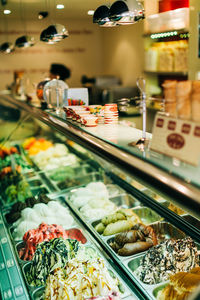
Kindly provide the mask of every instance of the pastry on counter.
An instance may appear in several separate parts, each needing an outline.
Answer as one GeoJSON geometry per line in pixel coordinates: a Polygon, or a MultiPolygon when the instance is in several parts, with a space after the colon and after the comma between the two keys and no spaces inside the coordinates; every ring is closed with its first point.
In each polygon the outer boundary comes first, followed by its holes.
{"type": "Polygon", "coordinates": [[[176,92],[177,106],[177,110],[178,118],[188,120],[191,118],[191,98],[192,86],[192,82],[188,80],[186,81],[181,81],[177,83],[176,92]]]}
{"type": "Polygon", "coordinates": [[[173,117],[177,117],[176,104],[176,91],[177,81],[175,80],[165,80],[162,86],[163,86],[164,90],[165,108],[165,112],[169,113],[169,115],[173,117]]]}
{"type": "Polygon", "coordinates": [[[198,285],[200,285],[200,267],[195,267],[197,268],[194,268],[188,272],[180,272],[170,277],[170,282],[163,290],[159,291],[157,298],[159,300],[180,300],[180,299],[184,300],[188,299],[189,295],[193,292],[198,285]]]}
{"type": "Polygon", "coordinates": [[[191,97],[192,101],[192,120],[198,122],[200,122],[200,81],[197,80],[192,82],[192,93],[191,97]]]}
{"type": "Polygon", "coordinates": [[[114,237],[114,241],[110,243],[111,248],[119,255],[122,256],[128,256],[142,252],[147,250],[151,247],[156,245],[157,243],[157,238],[155,233],[152,227],[150,226],[146,226],[142,224],[137,224],[129,231],[128,231],[118,234],[114,237]]]}

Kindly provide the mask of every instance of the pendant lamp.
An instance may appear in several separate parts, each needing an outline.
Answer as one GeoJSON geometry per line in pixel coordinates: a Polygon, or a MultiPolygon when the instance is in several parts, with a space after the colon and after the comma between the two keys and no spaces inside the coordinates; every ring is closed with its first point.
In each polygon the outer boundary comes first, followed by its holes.
{"type": "Polygon", "coordinates": [[[40,36],[40,40],[49,44],[54,44],[69,36],[68,32],[64,26],[60,24],[56,24],[54,25],[50,25],[47,29],[43,30],[40,36]]]}
{"type": "Polygon", "coordinates": [[[121,25],[128,25],[133,24],[138,22],[139,20],[144,19],[144,9],[140,1],[134,0],[119,0],[121,1],[117,1],[112,4],[109,11],[109,19],[114,22],[121,25]]]}
{"type": "Polygon", "coordinates": [[[114,22],[109,19],[109,7],[105,5],[103,5],[99,7],[95,10],[93,17],[93,23],[95,23],[102,27],[112,27],[116,26],[116,22],[114,22]]]}
{"type": "Polygon", "coordinates": [[[5,37],[7,41],[1,44],[0,47],[0,51],[6,54],[10,54],[11,53],[15,50],[14,45],[13,43],[9,42],[8,37],[8,23],[7,21],[8,15],[4,15],[4,21],[5,33],[5,37]]]}
{"type": "Polygon", "coordinates": [[[25,13],[24,8],[22,6],[22,0],[20,0],[19,5],[20,3],[19,8],[21,17],[21,21],[23,25],[25,33],[25,35],[18,37],[15,42],[15,46],[19,48],[26,48],[31,47],[35,45],[35,41],[34,37],[29,36],[28,37],[26,28],[25,13]]]}
{"type": "Polygon", "coordinates": [[[21,48],[25,48],[34,46],[35,42],[35,41],[34,37],[30,37],[30,36],[25,35],[23,36],[22,36],[16,39],[15,44],[16,47],[21,48]]]}
{"type": "Polygon", "coordinates": [[[14,51],[14,45],[13,44],[9,42],[4,42],[6,43],[1,44],[0,49],[0,51],[5,53],[8,54],[14,51]]]}

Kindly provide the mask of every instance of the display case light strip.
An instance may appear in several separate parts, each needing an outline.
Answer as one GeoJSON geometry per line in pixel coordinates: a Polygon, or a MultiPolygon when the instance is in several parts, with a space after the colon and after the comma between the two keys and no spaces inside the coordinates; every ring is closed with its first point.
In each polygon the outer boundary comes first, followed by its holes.
{"type": "Polygon", "coordinates": [[[178,32],[176,31],[172,31],[168,32],[160,33],[151,34],[150,38],[151,37],[153,39],[163,38],[168,37],[177,36],[178,34],[178,32]]]}

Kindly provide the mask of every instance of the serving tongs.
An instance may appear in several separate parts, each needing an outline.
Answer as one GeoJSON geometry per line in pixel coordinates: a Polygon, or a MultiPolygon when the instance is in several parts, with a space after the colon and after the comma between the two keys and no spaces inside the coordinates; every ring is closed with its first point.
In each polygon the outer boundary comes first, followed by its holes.
{"type": "Polygon", "coordinates": [[[146,107],[148,102],[156,102],[160,103],[161,109],[161,111],[164,111],[164,99],[157,98],[148,96],[146,92],[146,81],[143,77],[139,77],[136,82],[138,88],[140,92],[140,96],[138,96],[130,98],[124,98],[117,100],[118,106],[119,111],[124,112],[126,112],[131,103],[131,102],[139,108],[140,112],[142,115],[142,124],[143,122],[142,129],[142,137],[136,142],[132,142],[127,145],[137,147],[143,152],[148,145],[149,141],[146,136],[146,117],[147,111],[146,107]]]}

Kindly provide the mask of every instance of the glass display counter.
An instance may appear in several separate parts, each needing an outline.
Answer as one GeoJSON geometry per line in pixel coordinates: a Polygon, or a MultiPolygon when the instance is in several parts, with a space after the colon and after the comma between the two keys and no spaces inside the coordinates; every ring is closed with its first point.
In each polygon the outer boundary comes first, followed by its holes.
{"type": "MultiPolygon", "coordinates": [[[[27,184],[26,189],[36,201],[36,209],[38,204],[45,194],[51,203],[55,202],[67,209],[66,218],[74,222],[68,224],[68,237],[79,238],[88,247],[92,247],[105,262],[107,269],[111,271],[112,277],[117,277],[122,286],[118,291],[122,299],[158,299],[160,293],[169,281],[168,277],[160,274],[158,269],[149,260],[149,267],[154,275],[148,276],[149,270],[143,271],[144,276],[138,273],[140,264],[144,267],[145,261],[155,248],[157,244],[165,246],[167,242],[174,244],[168,247],[179,247],[182,242],[186,250],[189,244],[194,250],[192,254],[193,268],[199,263],[197,253],[200,241],[200,213],[199,167],[195,168],[185,164],[181,163],[175,165],[173,159],[149,150],[141,152],[136,148],[128,146],[129,143],[138,140],[141,136],[141,131],[121,125],[108,126],[102,125],[89,129],[78,125],[72,121],[66,120],[64,114],[59,117],[50,112],[39,109],[17,100],[8,95],[0,95],[1,115],[1,145],[8,147],[15,147],[19,152],[21,158],[10,159],[11,171],[16,170],[16,165],[21,164],[22,175],[27,184]],[[129,240],[130,236],[125,238],[122,231],[133,232],[138,236],[129,240]],[[21,157],[26,162],[22,164],[21,157]]],[[[32,287],[28,275],[35,262],[33,256],[28,260],[24,260],[25,255],[24,248],[26,241],[22,242],[23,234],[28,230],[37,227],[42,219],[33,220],[33,214],[29,216],[30,220],[26,220],[26,213],[22,209],[17,215],[12,213],[13,205],[20,193],[14,195],[6,190],[1,190],[1,261],[0,278],[6,277],[5,281],[1,279],[1,294],[3,299],[43,299],[43,295],[47,292],[47,283],[32,287]],[[23,231],[19,226],[23,221],[30,222],[23,225],[23,231]]],[[[43,217],[47,224],[52,222],[46,214],[48,210],[44,208],[43,217]]],[[[57,211],[58,217],[54,217],[54,221],[66,225],[57,211]]],[[[20,194],[20,202],[24,203],[26,196],[20,194]]],[[[167,246],[163,254],[167,258],[167,246]]],[[[159,253],[157,253],[157,263],[159,266],[159,253]]],[[[1,161],[1,171],[5,162],[1,161]]],[[[151,140],[151,133],[147,136],[151,140]]],[[[34,210],[35,206],[29,207],[34,210]]]]}

